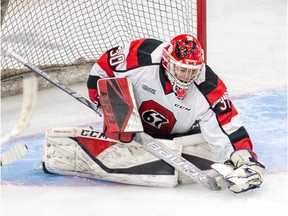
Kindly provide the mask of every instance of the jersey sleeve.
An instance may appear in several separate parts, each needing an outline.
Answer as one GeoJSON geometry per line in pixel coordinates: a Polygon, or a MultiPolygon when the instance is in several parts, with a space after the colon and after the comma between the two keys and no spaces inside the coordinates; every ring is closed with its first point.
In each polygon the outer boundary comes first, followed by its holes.
{"type": "Polygon", "coordinates": [[[234,105],[230,99],[225,85],[219,77],[206,65],[206,70],[204,76],[196,85],[200,92],[203,94],[210,106],[210,108],[201,115],[199,124],[200,124],[201,131],[207,142],[211,145],[212,149],[216,154],[219,160],[223,162],[229,158],[231,153],[235,150],[244,148],[250,150],[256,159],[257,155],[253,151],[253,146],[250,138],[246,130],[242,124],[238,113],[234,105]]]}
{"type": "Polygon", "coordinates": [[[98,96],[97,89],[97,81],[102,78],[115,77],[129,77],[130,71],[136,68],[148,66],[154,64],[160,64],[160,59],[155,58],[153,54],[157,49],[161,49],[163,42],[157,40],[144,38],[142,39],[135,40],[129,43],[119,46],[113,48],[104,53],[97,61],[92,68],[89,75],[87,83],[88,91],[90,99],[95,102],[98,96]]]}

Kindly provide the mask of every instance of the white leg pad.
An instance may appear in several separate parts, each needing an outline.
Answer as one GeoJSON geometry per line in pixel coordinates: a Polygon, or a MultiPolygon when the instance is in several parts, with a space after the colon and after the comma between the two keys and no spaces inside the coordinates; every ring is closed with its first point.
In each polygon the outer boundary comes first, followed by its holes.
{"type": "Polygon", "coordinates": [[[193,134],[195,135],[191,135],[180,137],[174,138],[173,140],[176,145],[180,145],[183,146],[182,151],[182,153],[192,155],[209,160],[214,161],[216,162],[216,158],[209,145],[201,134],[193,134]]]}
{"type": "MultiPolygon", "coordinates": [[[[45,165],[46,170],[52,173],[64,175],[69,175],[85,177],[101,180],[104,180],[122,183],[149,186],[173,187],[178,184],[178,173],[176,170],[173,175],[156,175],[116,173],[107,172],[99,166],[91,156],[86,152],[82,148],[75,140],[67,137],[52,137],[46,134],[46,138],[43,147],[43,152],[42,159],[45,165]]],[[[144,150],[140,144],[134,141],[131,143],[118,143],[106,149],[95,158],[103,164],[103,165],[112,169],[123,169],[152,162],[159,161],[159,159],[144,150]]],[[[181,146],[175,151],[181,153],[181,146]]]]}
{"type": "MultiPolygon", "coordinates": [[[[203,137],[202,134],[193,134],[195,135],[191,135],[180,137],[174,138],[173,140],[176,145],[181,145],[182,147],[182,154],[184,154],[193,156],[207,160],[212,162],[216,162],[216,158],[211,149],[209,145],[203,137]]],[[[186,175],[182,173],[179,173],[179,183],[183,184],[194,183],[195,183],[191,178],[186,175]]],[[[212,176],[217,174],[212,168],[207,170],[203,170],[205,174],[212,176]]]]}
{"type": "MultiPolygon", "coordinates": [[[[69,136],[76,137],[77,135],[73,133],[65,133],[68,131],[61,128],[58,131],[56,127],[56,130],[48,130],[46,134],[46,139],[43,148],[43,161],[47,170],[50,172],[65,175],[72,175],[129,184],[152,186],[174,187],[178,183],[194,183],[187,175],[175,171],[173,175],[158,175],[115,173],[107,172],[102,168],[95,161],[75,140],[68,137],[69,136]],[[59,131],[66,131],[64,133],[59,136],[59,131]]],[[[106,149],[96,157],[103,165],[112,169],[129,169],[129,167],[133,167],[158,161],[160,160],[142,148],[142,145],[134,141],[130,143],[118,143],[106,149]]],[[[180,155],[181,153],[198,157],[211,161],[216,162],[215,158],[207,142],[206,142],[201,134],[197,134],[176,138],[173,140],[160,140],[163,144],[180,155]]],[[[204,170],[211,175],[215,174],[215,170],[204,170]]],[[[74,131],[74,128],[68,128],[69,132],[74,131]]]]}

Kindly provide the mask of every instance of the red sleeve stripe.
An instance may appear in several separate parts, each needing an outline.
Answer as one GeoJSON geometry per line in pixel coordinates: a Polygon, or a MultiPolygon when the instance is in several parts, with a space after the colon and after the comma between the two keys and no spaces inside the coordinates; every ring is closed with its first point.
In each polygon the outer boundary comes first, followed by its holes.
{"type": "Polygon", "coordinates": [[[235,150],[246,148],[247,149],[252,150],[252,143],[250,139],[251,138],[246,138],[244,139],[243,139],[235,143],[234,144],[235,150]]]}
{"type": "Polygon", "coordinates": [[[217,88],[216,88],[212,91],[206,95],[207,98],[210,103],[210,104],[214,104],[226,91],[227,89],[223,82],[220,78],[218,78],[217,83],[217,88]]]}
{"type": "Polygon", "coordinates": [[[136,40],[131,42],[130,44],[129,53],[126,60],[127,64],[127,69],[134,68],[138,66],[139,66],[138,59],[138,54],[137,56],[138,49],[141,45],[145,39],[139,39],[141,40],[136,40]]]}
{"type": "Polygon", "coordinates": [[[251,150],[253,150],[252,143],[250,139],[251,138],[247,138],[243,139],[235,143],[234,146],[235,150],[243,149],[247,149],[250,150],[251,153],[253,157],[257,160],[258,158],[256,153],[251,150]]]}
{"type": "Polygon", "coordinates": [[[245,128],[243,126],[239,128],[239,129],[232,133],[228,135],[229,138],[231,143],[232,143],[235,149],[239,149],[244,148],[251,150],[252,150],[252,146],[253,146],[250,138],[245,128]]]}
{"type": "Polygon", "coordinates": [[[108,60],[108,54],[107,52],[101,56],[97,62],[97,63],[106,73],[108,77],[114,77],[114,74],[112,69],[109,65],[108,60]]]}
{"type": "Polygon", "coordinates": [[[98,93],[97,89],[88,89],[89,96],[90,100],[94,102],[98,102],[97,95],[98,97],[98,93]]]}

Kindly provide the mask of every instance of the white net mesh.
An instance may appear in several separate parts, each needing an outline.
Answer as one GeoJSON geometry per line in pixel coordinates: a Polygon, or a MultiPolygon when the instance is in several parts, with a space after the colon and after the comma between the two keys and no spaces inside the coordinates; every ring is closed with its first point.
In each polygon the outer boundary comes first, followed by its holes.
{"type": "MultiPolygon", "coordinates": [[[[197,36],[197,8],[197,0],[172,0],[168,1],[162,0],[71,0],[10,0],[2,23],[2,51],[10,47],[32,63],[42,68],[54,68],[55,76],[65,83],[72,83],[69,80],[70,73],[76,73],[76,81],[82,81],[88,77],[89,69],[93,63],[102,53],[116,45],[139,38],[148,37],[168,41],[177,34],[184,33],[191,33],[197,36]],[[77,65],[82,65],[87,62],[88,64],[80,70],[85,74],[80,74],[77,65]],[[62,80],[59,78],[61,71],[66,71],[62,80]],[[62,68],[74,65],[72,70],[62,68]]],[[[23,66],[13,60],[6,57],[2,56],[1,63],[1,67],[2,71],[1,75],[2,85],[1,90],[2,96],[6,95],[3,85],[10,80],[12,82],[24,73],[23,66]]]]}

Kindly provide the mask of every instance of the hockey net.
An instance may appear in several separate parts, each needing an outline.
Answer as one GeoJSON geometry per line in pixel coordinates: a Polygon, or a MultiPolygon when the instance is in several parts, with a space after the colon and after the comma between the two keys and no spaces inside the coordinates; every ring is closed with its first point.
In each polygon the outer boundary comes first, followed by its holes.
{"type": "MultiPolygon", "coordinates": [[[[190,33],[198,37],[206,52],[206,0],[172,0],[168,1],[162,0],[97,0],[1,0],[2,53],[10,46],[18,53],[65,84],[85,81],[93,64],[102,53],[116,45],[136,39],[146,37],[167,41],[178,34],[183,33],[190,33]]],[[[29,71],[13,60],[1,55],[1,96],[13,95],[21,91],[22,76],[29,71]]],[[[48,82],[38,78],[39,89],[49,86],[48,82]]]]}

